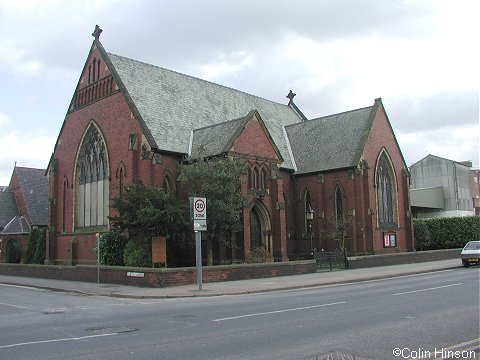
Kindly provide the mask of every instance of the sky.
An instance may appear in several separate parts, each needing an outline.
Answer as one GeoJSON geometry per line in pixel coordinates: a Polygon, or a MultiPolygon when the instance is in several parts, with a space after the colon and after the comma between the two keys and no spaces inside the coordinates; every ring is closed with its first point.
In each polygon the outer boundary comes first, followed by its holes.
{"type": "Polygon", "coordinates": [[[479,164],[479,33],[478,24],[480,0],[233,0],[178,0],[174,1],[160,0],[0,0],[0,185],[8,185],[14,165],[46,169],[93,39],[91,35],[97,23],[103,30],[100,39],[106,51],[211,81],[287,105],[289,89],[296,93],[295,103],[309,119],[373,105],[374,98],[381,98],[408,166],[430,154],[458,161],[470,160],[476,168],[479,164]]]}

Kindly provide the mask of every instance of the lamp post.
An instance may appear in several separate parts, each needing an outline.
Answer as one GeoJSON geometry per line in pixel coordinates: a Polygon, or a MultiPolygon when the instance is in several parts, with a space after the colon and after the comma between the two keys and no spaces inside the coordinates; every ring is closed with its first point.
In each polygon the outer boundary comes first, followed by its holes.
{"type": "Polygon", "coordinates": [[[310,240],[310,253],[314,254],[313,253],[313,245],[312,247],[313,240],[313,236],[312,225],[314,217],[314,211],[311,207],[311,205],[310,204],[308,210],[306,210],[306,216],[308,223],[309,221],[310,240]]]}

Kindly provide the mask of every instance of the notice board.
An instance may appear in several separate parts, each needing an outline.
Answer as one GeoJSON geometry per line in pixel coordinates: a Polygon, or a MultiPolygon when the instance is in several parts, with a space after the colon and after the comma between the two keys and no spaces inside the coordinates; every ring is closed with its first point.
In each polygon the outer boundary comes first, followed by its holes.
{"type": "Polygon", "coordinates": [[[152,264],[162,264],[162,266],[166,267],[167,262],[166,245],[166,237],[153,237],[152,240],[152,264]]]}

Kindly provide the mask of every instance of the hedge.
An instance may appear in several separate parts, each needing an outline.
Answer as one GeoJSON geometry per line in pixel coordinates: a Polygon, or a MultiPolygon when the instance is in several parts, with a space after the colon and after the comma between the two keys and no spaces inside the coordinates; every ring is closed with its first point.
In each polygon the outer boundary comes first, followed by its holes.
{"type": "Polygon", "coordinates": [[[414,229],[416,250],[425,250],[448,249],[460,248],[464,247],[467,242],[475,240],[480,240],[480,216],[469,216],[467,217],[437,218],[423,219],[414,219],[414,229]]]}

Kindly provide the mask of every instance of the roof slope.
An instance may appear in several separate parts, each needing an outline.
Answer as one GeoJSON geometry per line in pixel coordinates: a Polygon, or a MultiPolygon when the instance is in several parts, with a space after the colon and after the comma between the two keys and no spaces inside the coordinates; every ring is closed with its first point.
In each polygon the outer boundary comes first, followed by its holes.
{"type": "Polygon", "coordinates": [[[19,214],[17,206],[13,192],[0,192],[0,229],[5,227],[15,216],[19,214]]]}
{"type": "Polygon", "coordinates": [[[336,169],[352,167],[357,165],[364,147],[366,137],[370,131],[374,113],[374,106],[371,106],[359,109],[310,120],[302,123],[285,127],[291,147],[294,159],[297,166],[297,174],[326,171],[336,169]]]}
{"type": "Polygon", "coordinates": [[[161,150],[186,154],[188,153],[191,131],[242,117],[252,109],[257,109],[274,141],[284,159],[283,168],[293,168],[292,162],[289,156],[286,140],[283,134],[283,126],[302,122],[302,118],[289,106],[277,103],[227,87],[169,70],[109,53],[107,55],[113,67],[112,72],[117,75],[116,81],[136,108],[146,129],[150,132],[151,138],[156,143],[151,145],[161,150]]]}
{"type": "Polygon", "coordinates": [[[226,152],[230,149],[232,140],[235,136],[245,125],[249,118],[248,116],[198,129],[193,131],[192,152],[192,157],[204,156],[207,157],[218,155],[226,152]]]}
{"type": "Polygon", "coordinates": [[[0,233],[3,234],[29,234],[31,230],[31,228],[27,220],[24,216],[15,216],[15,217],[11,219],[11,220],[0,233]]]}
{"type": "Polygon", "coordinates": [[[43,169],[26,168],[22,167],[16,167],[14,171],[17,177],[26,205],[29,216],[33,225],[48,225],[48,195],[49,191],[48,180],[45,174],[45,170],[43,169]]]}

